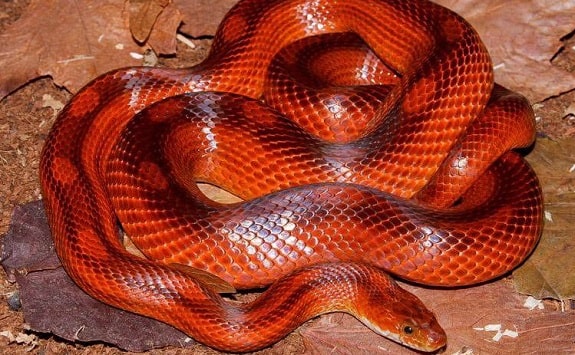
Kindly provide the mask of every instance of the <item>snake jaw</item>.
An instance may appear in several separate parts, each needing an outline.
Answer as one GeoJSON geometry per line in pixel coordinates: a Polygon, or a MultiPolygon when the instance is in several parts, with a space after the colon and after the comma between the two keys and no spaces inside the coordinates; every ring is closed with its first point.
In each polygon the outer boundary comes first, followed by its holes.
{"type": "Polygon", "coordinates": [[[361,322],[377,334],[410,348],[420,351],[429,352],[434,352],[444,347],[447,343],[447,337],[445,331],[441,328],[437,322],[430,324],[418,324],[415,322],[401,323],[393,325],[393,330],[385,329],[379,326],[366,318],[360,318],[361,322]]]}

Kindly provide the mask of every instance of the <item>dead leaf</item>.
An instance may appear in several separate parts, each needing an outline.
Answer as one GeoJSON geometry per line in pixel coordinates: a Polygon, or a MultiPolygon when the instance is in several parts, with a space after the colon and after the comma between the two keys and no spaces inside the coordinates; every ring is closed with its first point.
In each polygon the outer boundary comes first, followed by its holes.
{"type": "Polygon", "coordinates": [[[555,66],[550,62],[562,46],[561,38],[575,30],[575,2],[567,0],[519,0],[505,1],[495,0],[473,1],[439,0],[436,2],[457,12],[470,22],[479,33],[491,54],[494,64],[496,81],[527,96],[531,101],[538,102],[550,97],[559,95],[575,88],[575,74],[555,66]]]}
{"type": "MultiPolygon", "coordinates": [[[[23,17],[0,35],[0,41],[4,44],[0,57],[0,64],[6,74],[0,82],[0,98],[36,77],[47,75],[52,76],[57,84],[75,92],[90,80],[107,71],[118,67],[140,64],[141,57],[131,58],[130,53],[142,54],[146,48],[138,47],[131,36],[124,2],[117,0],[74,2],[70,0],[57,0],[56,3],[33,0],[23,17]]],[[[534,102],[574,89],[575,75],[552,65],[551,60],[561,46],[560,39],[575,28],[575,3],[568,1],[536,0],[518,0],[501,3],[497,0],[479,2],[443,0],[438,2],[453,9],[471,22],[478,30],[494,58],[497,79],[500,83],[524,94],[534,102]]],[[[163,9],[164,0],[158,0],[160,9],[145,12],[138,18],[145,19],[134,32],[136,39],[149,38],[149,44],[157,53],[172,54],[175,50],[175,31],[183,19],[180,31],[194,37],[213,35],[225,13],[235,4],[237,0],[224,0],[216,2],[205,0],[182,1],[177,0],[163,9]]]]}
{"type": "Polygon", "coordinates": [[[70,341],[92,342],[101,341],[115,345],[122,349],[138,352],[170,345],[181,347],[191,346],[194,342],[183,333],[172,327],[158,321],[114,308],[93,299],[76,286],[61,266],[55,252],[41,200],[16,208],[9,231],[2,241],[2,265],[10,280],[18,282],[20,286],[20,294],[25,320],[33,331],[54,334],[70,341]]]}
{"type": "Polygon", "coordinates": [[[163,55],[175,54],[177,46],[176,35],[177,30],[183,20],[180,11],[173,4],[169,4],[160,14],[147,43],[147,44],[153,48],[156,53],[163,55]]]}
{"type": "Polygon", "coordinates": [[[51,76],[57,85],[65,87],[74,93],[101,73],[123,66],[132,66],[140,64],[140,60],[132,58],[131,53],[142,53],[144,49],[136,45],[130,34],[126,18],[128,13],[123,0],[106,0],[102,1],[90,0],[83,1],[63,0],[48,1],[32,0],[21,18],[0,35],[1,50],[0,55],[0,65],[3,74],[0,83],[0,99],[29,81],[41,76],[51,76]]]}
{"type": "Polygon", "coordinates": [[[149,37],[153,27],[156,23],[159,16],[165,8],[169,5],[170,1],[162,0],[138,1],[130,1],[130,30],[135,39],[141,44],[146,42],[149,37]]]}
{"type": "Polygon", "coordinates": [[[175,54],[176,50],[176,32],[182,21],[182,17],[179,10],[171,1],[165,0],[155,0],[151,1],[130,1],[130,28],[133,35],[137,42],[141,44],[147,43],[157,54],[175,54]]]}
{"type": "Polygon", "coordinates": [[[35,347],[39,345],[38,337],[33,334],[26,334],[21,332],[15,335],[10,331],[6,330],[0,332],[0,336],[2,336],[8,339],[9,343],[16,343],[21,345],[25,345],[27,347],[26,351],[32,351],[35,347]]]}
{"type": "MultiPolygon", "coordinates": [[[[431,309],[435,312],[440,323],[448,333],[448,344],[444,353],[499,354],[547,353],[550,348],[556,353],[568,352],[573,349],[572,339],[575,335],[575,314],[551,309],[529,309],[523,306],[527,297],[517,294],[508,280],[500,280],[482,286],[453,290],[428,289],[407,285],[401,285],[415,294],[431,309]]],[[[306,354],[412,354],[416,352],[380,337],[352,317],[344,314],[333,314],[322,317],[319,321],[306,324],[300,330],[306,349],[306,354]]]]}
{"type": "Polygon", "coordinates": [[[545,209],[545,225],[541,241],[534,253],[523,266],[514,272],[514,279],[520,292],[532,295],[537,298],[552,298],[560,300],[575,299],[575,241],[572,230],[575,219],[575,140],[567,139],[560,141],[552,141],[548,139],[539,139],[533,152],[528,156],[528,160],[536,171],[543,189],[545,209]]]}
{"type": "Polygon", "coordinates": [[[9,281],[14,282],[16,274],[26,274],[37,271],[55,269],[61,265],[59,260],[55,252],[53,243],[51,237],[46,238],[46,233],[50,233],[47,223],[44,209],[41,200],[36,202],[15,208],[13,214],[10,228],[7,233],[2,239],[2,252],[1,257],[2,265],[6,272],[9,281]]]}
{"type": "Polygon", "coordinates": [[[183,24],[179,30],[183,33],[196,38],[206,36],[211,36],[215,34],[216,30],[224,16],[238,0],[221,0],[217,1],[209,0],[174,0],[174,3],[182,13],[183,17],[183,24]]]}

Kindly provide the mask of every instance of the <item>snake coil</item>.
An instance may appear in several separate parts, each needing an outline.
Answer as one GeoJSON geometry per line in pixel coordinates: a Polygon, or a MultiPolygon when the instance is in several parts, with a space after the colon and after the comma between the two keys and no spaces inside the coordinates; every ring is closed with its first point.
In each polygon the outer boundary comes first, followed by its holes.
{"type": "Polygon", "coordinates": [[[476,32],[458,15],[429,1],[353,0],[242,0],[226,15],[216,35],[208,59],[188,69],[128,68],[105,73],[82,89],[58,116],[42,151],[40,171],[43,194],[56,249],[66,271],[81,288],[102,302],[172,324],[204,344],[226,351],[251,351],[271,345],[311,317],[336,310],[352,313],[374,331],[413,348],[432,351],[445,346],[446,338],[434,315],[419,300],[396,285],[382,270],[415,283],[443,286],[471,285],[501,276],[526,259],[538,241],[542,223],[541,190],[534,172],[513,149],[531,145],[534,138],[533,114],[527,100],[493,83],[492,63],[476,32]],[[260,287],[273,285],[253,303],[236,305],[217,294],[223,289],[260,287]],[[214,203],[200,192],[196,182],[214,183],[246,200],[232,205],[214,203]],[[141,259],[124,251],[117,230],[117,220],[146,257],[141,259]],[[216,275],[207,282],[205,273],[216,275]]]}

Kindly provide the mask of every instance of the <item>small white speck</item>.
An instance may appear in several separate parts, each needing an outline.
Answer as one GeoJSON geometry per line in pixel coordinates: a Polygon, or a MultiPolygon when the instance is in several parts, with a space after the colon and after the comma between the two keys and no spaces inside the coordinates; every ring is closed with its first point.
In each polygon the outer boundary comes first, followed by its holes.
{"type": "Polygon", "coordinates": [[[500,331],[502,327],[502,325],[500,324],[489,324],[484,327],[485,332],[486,331],[500,331]]]}
{"type": "Polygon", "coordinates": [[[501,328],[501,324],[489,324],[483,327],[475,327],[472,329],[479,331],[499,331],[501,328]]]}
{"type": "Polygon", "coordinates": [[[465,156],[458,156],[451,164],[453,169],[457,172],[458,175],[466,175],[466,170],[468,166],[469,162],[469,158],[465,156]]]}
{"type": "Polygon", "coordinates": [[[528,297],[527,297],[523,305],[524,307],[530,309],[528,310],[540,309],[540,310],[544,309],[544,305],[542,301],[535,298],[531,296],[530,296],[528,297]]]}
{"type": "Polygon", "coordinates": [[[196,48],[196,45],[190,40],[186,37],[181,34],[177,33],[179,34],[176,34],[176,39],[183,43],[185,45],[192,49],[196,48]]]}
{"type": "Polygon", "coordinates": [[[468,157],[459,157],[456,162],[456,167],[460,169],[464,169],[467,167],[468,163],[468,157]]]}
{"type": "Polygon", "coordinates": [[[502,332],[502,336],[505,336],[513,338],[517,338],[519,334],[518,333],[517,331],[506,329],[506,330],[502,332]]]}
{"type": "Polygon", "coordinates": [[[496,65],[492,68],[495,70],[501,69],[505,67],[505,63],[501,63],[496,65]]]}
{"type": "Polygon", "coordinates": [[[571,173],[575,172],[575,164],[573,164],[569,170],[569,173],[571,173]]]}
{"type": "Polygon", "coordinates": [[[546,220],[550,222],[554,222],[553,220],[553,216],[551,212],[547,211],[545,211],[544,214],[546,220]]]}
{"type": "Polygon", "coordinates": [[[123,50],[124,49],[124,45],[123,43],[119,43],[115,45],[115,49],[119,50],[123,50]]]}
{"type": "Polygon", "coordinates": [[[481,331],[485,331],[496,332],[492,339],[493,341],[498,342],[501,338],[505,336],[513,338],[515,338],[519,335],[517,331],[506,329],[502,331],[502,325],[500,324],[488,324],[487,326],[481,327],[473,328],[474,330],[481,331]]]}
{"type": "Polygon", "coordinates": [[[144,58],[144,57],[141,53],[131,52],[130,51],[130,56],[135,59],[140,60],[144,58]]]}

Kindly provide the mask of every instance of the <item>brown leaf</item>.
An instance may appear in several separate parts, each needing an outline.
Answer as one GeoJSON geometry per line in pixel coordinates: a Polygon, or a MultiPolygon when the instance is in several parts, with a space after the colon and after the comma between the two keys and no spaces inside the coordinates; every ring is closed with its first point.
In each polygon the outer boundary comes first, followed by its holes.
{"type": "MultiPolygon", "coordinates": [[[[434,311],[448,335],[448,346],[444,353],[503,354],[544,353],[550,348],[556,353],[572,351],[572,340],[575,335],[575,315],[550,309],[529,309],[524,306],[526,298],[514,292],[512,285],[504,279],[496,282],[476,287],[455,290],[425,289],[407,285],[402,286],[418,296],[428,307],[434,311]]],[[[414,354],[411,350],[380,337],[368,329],[353,317],[339,314],[324,316],[316,322],[308,323],[300,329],[306,348],[306,353],[315,354],[414,354]]]]}
{"type": "Polygon", "coordinates": [[[169,3],[169,1],[163,0],[137,1],[130,1],[130,30],[135,39],[140,43],[145,43],[147,40],[159,16],[169,3]]]}
{"type": "MultiPolygon", "coordinates": [[[[52,76],[57,84],[75,92],[91,79],[104,72],[117,67],[140,64],[140,60],[131,57],[130,52],[141,53],[145,50],[135,44],[127,27],[127,12],[122,1],[116,0],[74,2],[70,0],[58,0],[51,2],[33,0],[23,17],[0,36],[4,48],[0,54],[0,64],[5,74],[0,84],[0,98],[36,77],[46,75],[52,76]]],[[[481,3],[449,0],[438,1],[463,15],[477,28],[492,54],[497,68],[496,77],[500,83],[525,94],[532,100],[538,101],[574,88],[575,75],[552,65],[550,61],[561,46],[560,38],[575,29],[575,3],[568,1],[536,0],[508,1],[488,0],[481,3]]],[[[158,53],[173,54],[175,49],[175,31],[183,18],[180,31],[195,37],[213,35],[222,18],[237,0],[224,0],[215,2],[208,0],[175,0],[173,4],[168,6],[158,13],[158,9],[147,13],[145,24],[134,34],[137,39],[149,38],[150,44],[158,53]]],[[[160,6],[167,0],[160,0],[160,6]]]]}
{"type": "Polygon", "coordinates": [[[552,298],[560,300],[575,299],[575,240],[573,236],[573,230],[575,218],[575,140],[567,139],[560,141],[552,141],[548,139],[539,139],[534,150],[529,156],[529,161],[537,172],[543,189],[545,206],[546,219],[542,239],[534,253],[523,266],[514,273],[514,278],[520,292],[532,295],[537,298],[552,298]]]}
{"type": "Polygon", "coordinates": [[[161,322],[111,307],[96,300],[86,294],[74,284],[61,266],[55,253],[41,200],[16,208],[9,231],[2,241],[2,264],[10,280],[14,280],[19,283],[22,306],[25,319],[31,330],[46,333],[51,333],[68,340],[86,342],[101,341],[109,343],[129,351],[140,351],[172,345],[180,347],[190,346],[195,343],[183,333],[161,322]]]}
{"type": "Polygon", "coordinates": [[[182,17],[179,10],[171,1],[165,0],[155,0],[151,1],[130,1],[130,29],[135,39],[141,44],[146,43],[153,48],[156,53],[161,54],[174,54],[176,51],[176,32],[182,20],[182,17]]]}
{"type": "Polygon", "coordinates": [[[19,273],[25,274],[38,271],[54,269],[60,267],[60,262],[54,250],[54,246],[50,237],[46,238],[46,233],[49,232],[46,220],[45,212],[41,200],[27,205],[15,207],[10,228],[6,235],[2,240],[2,265],[5,270],[10,281],[15,281],[15,276],[19,273]]]}
{"type": "Polygon", "coordinates": [[[187,34],[193,37],[198,37],[215,34],[217,28],[224,16],[238,0],[221,0],[217,1],[207,0],[174,0],[174,3],[183,14],[183,25],[179,30],[183,33],[187,34]]]}
{"type": "Polygon", "coordinates": [[[149,45],[153,48],[156,53],[166,55],[176,53],[176,32],[182,21],[182,15],[175,5],[171,4],[161,12],[155,25],[154,26],[147,43],[149,45]]]}
{"type": "Polygon", "coordinates": [[[131,52],[140,53],[144,50],[135,44],[127,27],[125,3],[120,0],[88,0],[84,1],[62,0],[49,1],[33,0],[21,18],[0,35],[1,50],[0,55],[0,65],[3,74],[0,83],[0,98],[6,95],[31,80],[40,76],[52,76],[56,84],[75,92],[99,74],[122,66],[137,65],[141,62],[131,56],[131,52]]]}
{"type": "Polygon", "coordinates": [[[532,101],[536,102],[575,89],[575,74],[552,65],[551,61],[562,46],[561,39],[575,29],[575,1],[539,0],[518,0],[506,1],[494,0],[474,1],[438,0],[437,2],[459,13],[475,27],[491,54],[494,64],[496,81],[527,96],[532,101]]]}

